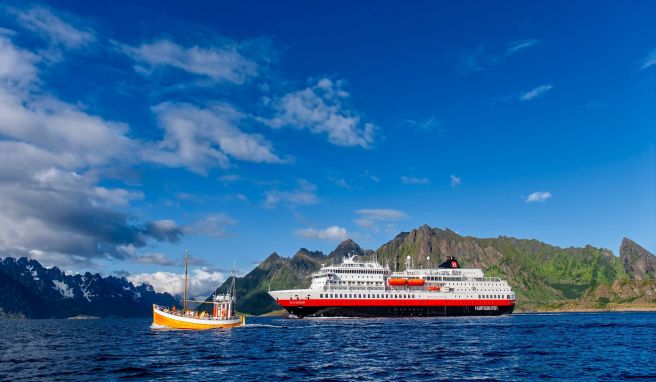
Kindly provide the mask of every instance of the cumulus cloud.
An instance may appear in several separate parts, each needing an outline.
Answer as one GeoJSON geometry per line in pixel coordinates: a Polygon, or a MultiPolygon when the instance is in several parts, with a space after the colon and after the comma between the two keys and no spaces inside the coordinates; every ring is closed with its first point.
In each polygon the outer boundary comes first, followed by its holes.
{"type": "Polygon", "coordinates": [[[407,214],[401,211],[393,209],[360,209],[355,211],[355,212],[359,217],[354,220],[356,224],[366,229],[373,231],[379,231],[379,223],[384,222],[391,222],[401,220],[407,218],[407,214]]]}
{"type": "Polygon", "coordinates": [[[520,98],[521,101],[529,101],[541,96],[545,94],[553,88],[553,86],[549,84],[545,84],[547,85],[541,85],[531,90],[521,94],[519,98],[520,98]]]}
{"type": "Polygon", "coordinates": [[[174,68],[191,74],[208,78],[217,81],[223,81],[240,85],[250,78],[255,77],[259,71],[257,63],[241,54],[239,44],[228,42],[217,46],[203,47],[195,46],[185,47],[165,38],[151,43],[145,43],[138,46],[121,45],[121,50],[135,61],[135,68],[138,72],[146,74],[158,69],[174,68]]]}
{"type": "Polygon", "coordinates": [[[296,234],[302,237],[310,239],[315,239],[327,241],[342,241],[347,239],[349,235],[346,229],[338,226],[333,226],[323,229],[316,229],[310,228],[300,229],[296,230],[296,234]]]}
{"type": "Polygon", "coordinates": [[[275,190],[267,191],[265,194],[265,200],[263,204],[265,208],[275,208],[280,204],[284,204],[293,207],[303,205],[309,205],[318,203],[318,198],[316,194],[317,186],[309,182],[306,180],[302,179],[297,182],[297,189],[285,191],[275,190]]]}
{"type": "Polygon", "coordinates": [[[363,115],[349,106],[351,95],[345,88],[345,82],[341,80],[334,81],[327,78],[323,78],[304,89],[289,93],[274,101],[268,100],[276,111],[275,117],[264,122],[275,128],[288,127],[299,129],[306,129],[315,134],[326,134],[330,143],[341,146],[353,146],[370,147],[374,140],[375,124],[364,121],[363,115]]]}
{"type": "Polygon", "coordinates": [[[96,40],[95,32],[91,28],[75,25],[80,23],[75,17],[41,6],[36,6],[25,9],[12,9],[11,12],[17,16],[17,20],[23,28],[27,29],[37,34],[54,46],[69,49],[81,48],[90,44],[96,40]]]}
{"type": "Polygon", "coordinates": [[[157,222],[147,222],[142,225],[132,223],[126,215],[99,204],[94,204],[83,178],[76,182],[80,187],[78,191],[66,186],[65,182],[70,180],[70,173],[61,173],[43,180],[39,174],[31,178],[27,177],[18,184],[10,182],[0,184],[0,251],[11,254],[18,254],[24,251],[37,250],[46,253],[53,253],[102,258],[128,258],[131,254],[123,249],[130,246],[144,247],[149,239],[176,242],[179,238],[182,232],[174,226],[161,225],[157,222]]]}
{"type": "Polygon", "coordinates": [[[203,174],[210,168],[215,167],[228,168],[231,158],[243,161],[266,163],[280,163],[284,162],[274,151],[271,143],[260,135],[244,132],[238,126],[248,117],[227,104],[217,104],[204,108],[184,103],[164,103],[152,108],[158,118],[159,125],[164,131],[164,136],[162,140],[151,145],[144,150],[143,156],[145,160],[173,167],[186,167],[192,171],[203,174]]]}
{"type": "Polygon", "coordinates": [[[527,203],[538,202],[544,202],[549,199],[552,198],[552,194],[550,192],[546,191],[541,191],[543,192],[534,192],[530,194],[526,197],[526,201],[527,203]]]}
{"type": "Polygon", "coordinates": [[[451,176],[450,174],[451,187],[456,187],[461,184],[462,181],[460,177],[457,176],[452,174],[451,176]]]}
{"type": "Polygon", "coordinates": [[[149,240],[176,242],[183,232],[170,221],[135,222],[117,208],[143,197],[141,192],[115,187],[98,186],[97,172],[91,170],[131,157],[128,153],[136,147],[134,142],[127,137],[127,127],[123,124],[109,121],[89,114],[78,107],[60,101],[39,91],[40,80],[36,66],[37,56],[17,47],[6,37],[0,35],[0,148],[0,252],[7,255],[27,256],[39,259],[58,259],[61,266],[83,259],[89,265],[92,258],[126,258],[134,255],[134,248],[144,247],[149,240]]]}
{"type": "MultiPolygon", "coordinates": [[[[134,284],[137,285],[144,283],[151,285],[156,291],[169,293],[175,296],[182,297],[184,289],[184,273],[177,273],[160,271],[152,273],[144,273],[128,275],[127,279],[134,284]]],[[[207,268],[191,269],[188,279],[188,296],[200,296],[206,297],[212,294],[215,289],[226,279],[222,272],[211,270],[207,268]]]]}
{"type": "Polygon", "coordinates": [[[426,177],[403,176],[402,176],[401,175],[401,179],[402,183],[407,184],[429,184],[431,180],[426,177]]]}

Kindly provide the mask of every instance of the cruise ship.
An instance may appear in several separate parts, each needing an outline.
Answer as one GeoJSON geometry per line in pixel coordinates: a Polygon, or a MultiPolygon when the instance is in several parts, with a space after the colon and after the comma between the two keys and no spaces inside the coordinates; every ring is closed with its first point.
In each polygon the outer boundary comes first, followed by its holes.
{"type": "Polygon", "coordinates": [[[300,318],[305,317],[395,317],[500,315],[512,313],[515,305],[515,294],[507,282],[497,277],[486,277],[481,269],[469,269],[461,268],[456,258],[450,257],[436,268],[414,268],[409,255],[405,261],[405,270],[395,272],[377,262],[356,261],[354,257],[345,258],[341,264],[325,266],[312,275],[311,285],[306,289],[300,289],[269,291],[269,295],[282,307],[292,315],[300,318]]]}

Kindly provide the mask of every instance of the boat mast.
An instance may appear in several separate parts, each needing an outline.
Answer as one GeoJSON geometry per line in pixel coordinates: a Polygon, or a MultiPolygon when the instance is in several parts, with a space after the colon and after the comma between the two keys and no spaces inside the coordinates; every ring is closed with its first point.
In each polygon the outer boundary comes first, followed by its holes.
{"type": "Polygon", "coordinates": [[[183,306],[183,311],[187,311],[187,292],[188,272],[188,250],[185,250],[185,264],[184,285],[183,306]]]}
{"type": "Polygon", "coordinates": [[[230,286],[230,290],[228,292],[229,296],[228,311],[227,313],[228,317],[232,316],[233,314],[233,309],[235,308],[233,305],[233,301],[235,300],[236,292],[236,270],[235,272],[236,267],[236,263],[234,260],[233,262],[232,281],[230,286]]]}

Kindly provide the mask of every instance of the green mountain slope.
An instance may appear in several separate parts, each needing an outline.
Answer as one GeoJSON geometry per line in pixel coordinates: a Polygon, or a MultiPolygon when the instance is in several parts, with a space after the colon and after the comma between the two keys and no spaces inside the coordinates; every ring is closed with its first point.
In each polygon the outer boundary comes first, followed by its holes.
{"type": "MultiPolygon", "coordinates": [[[[444,230],[424,225],[409,232],[401,233],[375,251],[364,251],[352,239],[342,243],[328,255],[301,249],[292,258],[284,258],[274,253],[245,276],[237,279],[238,310],[243,313],[262,314],[280,309],[268,295],[269,285],[272,290],[309,287],[311,273],[317,271],[325,263],[339,263],[345,255],[354,254],[366,259],[375,259],[393,269],[404,270],[404,260],[409,256],[414,267],[436,266],[449,256],[457,257],[462,267],[483,269],[487,276],[497,276],[507,279],[517,294],[517,311],[568,309],[589,309],[656,308],[656,291],[653,280],[656,257],[628,239],[623,240],[619,257],[614,255],[611,250],[589,246],[562,248],[534,240],[517,239],[503,236],[484,239],[460,235],[449,229],[444,230]]],[[[217,290],[222,293],[227,287],[226,283],[217,290]]]]}
{"type": "Polygon", "coordinates": [[[501,236],[497,238],[483,239],[461,236],[450,230],[443,230],[425,225],[408,233],[401,234],[377,250],[375,254],[381,262],[388,262],[393,267],[397,253],[399,257],[398,269],[403,270],[403,259],[407,256],[411,257],[415,266],[427,266],[429,255],[431,266],[435,266],[447,256],[454,256],[458,258],[462,267],[483,269],[487,275],[501,277],[507,280],[516,292],[519,310],[531,310],[564,299],[576,299],[582,297],[587,290],[599,284],[607,284],[619,277],[625,276],[620,259],[613,255],[611,251],[588,246],[581,248],[562,248],[546,244],[536,240],[524,240],[501,236]]]}
{"type": "MultiPolygon", "coordinates": [[[[345,240],[335,250],[328,255],[318,251],[312,251],[302,248],[292,258],[283,258],[274,252],[254,269],[243,277],[237,278],[237,311],[244,313],[258,315],[281,309],[267,293],[269,287],[273,290],[300,288],[310,286],[310,275],[320,269],[322,264],[334,262],[338,264],[345,255],[371,256],[372,251],[362,250],[353,240],[345,240]]],[[[224,293],[231,281],[228,280],[217,289],[216,293],[224,293]]],[[[204,304],[200,309],[209,310],[208,304],[204,304]]]]}

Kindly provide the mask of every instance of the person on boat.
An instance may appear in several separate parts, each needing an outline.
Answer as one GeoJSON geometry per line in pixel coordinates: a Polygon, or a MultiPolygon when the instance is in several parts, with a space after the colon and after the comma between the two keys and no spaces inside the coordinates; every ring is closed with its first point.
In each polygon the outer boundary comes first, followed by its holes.
{"type": "Polygon", "coordinates": [[[176,307],[177,306],[173,306],[171,309],[171,312],[175,314],[177,310],[176,307]]]}

